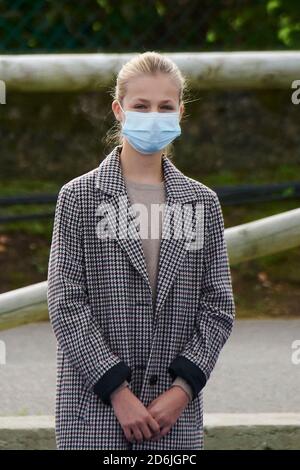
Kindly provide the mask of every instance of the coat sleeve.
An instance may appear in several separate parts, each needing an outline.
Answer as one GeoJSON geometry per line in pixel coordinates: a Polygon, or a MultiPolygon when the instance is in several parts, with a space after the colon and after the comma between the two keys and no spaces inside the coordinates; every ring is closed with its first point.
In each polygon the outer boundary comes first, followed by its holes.
{"type": "Polygon", "coordinates": [[[221,350],[231,333],[235,316],[235,307],[226,241],[224,233],[224,221],[221,206],[217,194],[213,191],[213,200],[211,204],[208,225],[208,234],[203,247],[204,262],[199,305],[193,333],[182,351],[176,356],[167,369],[173,379],[177,376],[184,378],[192,387],[194,400],[205,385],[215,365],[221,350]]]}
{"type": "Polygon", "coordinates": [[[48,268],[47,302],[50,321],[58,343],[70,362],[80,373],[84,380],[86,387],[96,393],[105,404],[111,406],[110,394],[125,380],[131,381],[131,370],[128,365],[115,354],[109,348],[99,324],[96,324],[93,318],[87,292],[83,251],[82,246],[82,219],[77,200],[72,188],[66,184],[60,189],[56,205],[48,268]]]}

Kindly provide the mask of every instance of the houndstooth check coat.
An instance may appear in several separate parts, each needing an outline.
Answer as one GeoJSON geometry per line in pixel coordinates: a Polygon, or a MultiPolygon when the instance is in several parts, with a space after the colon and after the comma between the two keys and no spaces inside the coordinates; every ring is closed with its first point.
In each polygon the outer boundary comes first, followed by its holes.
{"type": "Polygon", "coordinates": [[[216,193],[205,185],[185,175],[163,154],[162,161],[167,199],[165,204],[191,208],[189,230],[181,237],[162,237],[160,252],[156,305],[153,305],[150,285],[138,227],[134,223],[129,224],[137,237],[99,237],[96,227],[106,219],[109,227],[113,227],[120,207],[120,195],[127,201],[120,212],[124,216],[126,209],[132,223],[132,214],[119,160],[121,145],[117,145],[101,162],[98,167],[64,184],[60,189],[56,206],[48,268],[47,298],[50,321],[57,340],[57,370],[55,424],[57,449],[121,449],[186,450],[203,448],[203,410],[202,391],[215,365],[221,349],[231,333],[235,314],[235,309],[221,207],[216,193]],[[156,441],[128,442],[109,400],[110,393],[127,378],[131,389],[145,406],[170,387],[176,376],[182,376],[192,387],[193,397],[167,435],[156,441]],[[189,249],[189,236],[197,226],[201,227],[203,244],[196,250],[189,249]],[[201,218],[195,208],[198,203],[203,207],[201,218]],[[109,207],[116,211],[107,210],[103,219],[104,211],[98,208],[109,207]]]}

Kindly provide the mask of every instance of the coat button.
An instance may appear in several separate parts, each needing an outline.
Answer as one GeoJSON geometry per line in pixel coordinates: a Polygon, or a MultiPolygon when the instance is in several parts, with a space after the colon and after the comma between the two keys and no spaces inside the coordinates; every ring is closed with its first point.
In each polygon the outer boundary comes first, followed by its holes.
{"type": "Polygon", "coordinates": [[[157,383],[158,377],[156,374],[154,374],[150,376],[149,380],[149,384],[151,385],[155,385],[157,383]]]}

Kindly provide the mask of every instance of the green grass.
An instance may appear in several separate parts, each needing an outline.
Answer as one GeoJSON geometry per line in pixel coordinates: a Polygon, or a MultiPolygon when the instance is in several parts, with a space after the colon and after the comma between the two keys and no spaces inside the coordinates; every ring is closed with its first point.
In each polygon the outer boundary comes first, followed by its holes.
{"type": "MultiPolygon", "coordinates": [[[[50,193],[57,194],[61,186],[51,181],[31,180],[21,180],[11,180],[1,183],[0,188],[0,197],[11,196],[19,196],[37,194],[50,193]]],[[[18,221],[2,224],[6,233],[22,232],[29,234],[45,236],[48,240],[51,235],[53,221],[51,217],[39,220],[18,221]]],[[[10,206],[5,206],[1,208],[1,215],[15,215],[34,214],[54,212],[55,208],[55,204],[17,204],[10,206]]]]}
{"type": "Polygon", "coordinates": [[[296,182],[300,180],[299,173],[300,175],[300,170],[299,165],[285,165],[283,164],[275,168],[267,169],[258,169],[252,172],[235,172],[224,170],[214,174],[206,175],[202,178],[193,176],[193,178],[198,179],[209,186],[220,185],[259,184],[279,183],[292,182],[292,181],[296,182]]]}

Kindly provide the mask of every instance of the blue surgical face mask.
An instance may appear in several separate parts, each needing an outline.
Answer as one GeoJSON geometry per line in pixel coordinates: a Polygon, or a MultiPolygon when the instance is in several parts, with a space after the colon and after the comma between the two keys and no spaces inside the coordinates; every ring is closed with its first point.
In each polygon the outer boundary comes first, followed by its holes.
{"type": "Polygon", "coordinates": [[[122,123],[122,135],[124,135],[132,146],[134,148],[139,152],[143,154],[152,154],[164,148],[178,136],[181,134],[181,129],[179,123],[179,111],[175,112],[152,112],[124,111],[120,103],[119,104],[125,116],[125,122],[122,123]]]}

